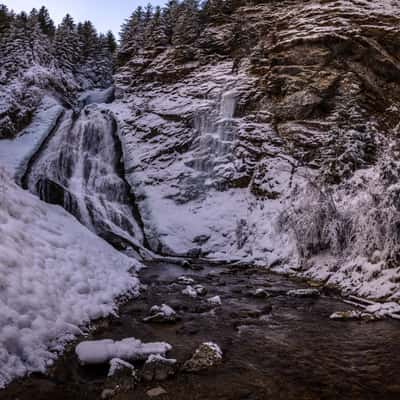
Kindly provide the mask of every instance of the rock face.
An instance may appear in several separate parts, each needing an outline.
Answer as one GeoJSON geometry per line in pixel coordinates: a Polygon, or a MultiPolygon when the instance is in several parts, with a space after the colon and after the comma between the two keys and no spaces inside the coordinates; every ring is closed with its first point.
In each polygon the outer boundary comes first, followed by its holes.
{"type": "Polygon", "coordinates": [[[399,39],[400,5],[398,1],[380,0],[375,2],[346,0],[332,1],[293,1],[287,0],[240,7],[234,11],[233,18],[243,22],[249,33],[249,38],[236,53],[223,41],[232,29],[229,21],[209,25],[195,45],[197,54],[188,60],[177,59],[175,50],[168,48],[156,54],[142,54],[120,69],[116,77],[117,101],[110,106],[120,124],[127,178],[137,198],[149,244],[155,250],[165,254],[189,254],[193,248],[201,255],[223,258],[247,258],[280,270],[294,270],[311,278],[321,279],[367,296],[399,298],[399,272],[395,267],[400,259],[400,207],[396,201],[400,174],[397,138],[400,100],[399,39]]]}

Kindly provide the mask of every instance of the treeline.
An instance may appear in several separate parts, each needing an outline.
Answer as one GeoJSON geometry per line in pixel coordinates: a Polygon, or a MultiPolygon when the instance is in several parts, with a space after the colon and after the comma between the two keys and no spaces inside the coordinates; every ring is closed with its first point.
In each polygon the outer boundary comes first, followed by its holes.
{"type": "MultiPolygon", "coordinates": [[[[176,48],[194,48],[199,44],[198,39],[206,26],[232,22],[232,29],[231,42],[239,48],[248,35],[244,32],[243,21],[230,21],[232,13],[239,7],[250,3],[254,4],[258,0],[206,0],[201,3],[197,0],[170,0],[164,8],[154,7],[150,4],[144,8],[139,6],[125,22],[122,27],[120,35],[120,46],[117,59],[118,65],[122,66],[134,57],[146,50],[161,51],[170,45],[176,48]]],[[[230,43],[225,46],[229,47],[230,43]]]]}
{"type": "Polygon", "coordinates": [[[113,55],[117,46],[115,38],[110,31],[105,35],[97,33],[91,21],[76,24],[70,15],[65,16],[60,25],[56,27],[46,8],[34,9],[28,14],[24,12],[17,14],[11,11],[4,5],[0,5],[0,83],[6,83],[22,74],[33,66],[39,66],[51,69],[52,71],[59,70],[68,78],[75,78],[83,87],[106,85],[111,82],[113,69],[113,55]]]}

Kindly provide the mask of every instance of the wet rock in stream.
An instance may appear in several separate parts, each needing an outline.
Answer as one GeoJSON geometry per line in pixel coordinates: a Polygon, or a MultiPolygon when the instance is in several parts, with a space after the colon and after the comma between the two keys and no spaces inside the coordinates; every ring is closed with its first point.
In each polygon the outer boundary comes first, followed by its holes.
{"type": "Polygon", "coordinates": [[[175,374],[177,370],[177,361],[174,359],[168,359],[164,357],[158,355],[154,355],[149,357],[145,363],[141,372],[141,376],[144,381],[162,381],[167,379],[175,374]]]}
{"type": "Polygon", "coordinates": [[[143,318],[143,322],[164,323],[174,323],[178,321],[180,319],[174,309],[169,306],[165,304],[160,305],[162,306],[156,306],[151,307],[150,311],[150,315],[147,317],[143,318]]]}
{"type": "Polygon", "coordinates": [[[191,359],[185,362],[182,369],[187,372],[197,372],[206,369],[210,368],[222,362],[222,352],[220,348],[217,344],[211,342],[207,342],[201,344],[196,350],[194,354],[191,359]]]}

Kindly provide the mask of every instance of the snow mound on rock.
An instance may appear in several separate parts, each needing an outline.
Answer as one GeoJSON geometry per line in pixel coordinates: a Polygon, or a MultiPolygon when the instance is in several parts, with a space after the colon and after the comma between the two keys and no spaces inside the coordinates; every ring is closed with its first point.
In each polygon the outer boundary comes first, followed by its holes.
{"type": "Polygon", "coordinates": [[[144,343],[137,339],[133,338],[126,338],[119,341],[115,341],[111,339],[98,340],[94,341],[85,341],[80,343],[76,348],[76,353],[79,359],[82,364],[94,364],[103,363],[115,358],[119,358],[123,360],[146,360],[150,355],[155,354],[163,355],[172,348],[169,344],[164,342],[144,343]]]}

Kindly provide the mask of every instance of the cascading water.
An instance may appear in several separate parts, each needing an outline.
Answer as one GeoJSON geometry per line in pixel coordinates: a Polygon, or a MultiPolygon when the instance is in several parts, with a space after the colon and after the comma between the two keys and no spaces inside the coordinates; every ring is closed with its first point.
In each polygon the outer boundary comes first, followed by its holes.
{"type": "Polygon", "coordinates": [[[128,185],[123,178],[123,166],[121,162],[122,152],[117,135],[117,125],[111,113],[94,104],[86,106],[76,117],[72,111],[67,112],[57,130],[47,142],[44,147],[31,162],[30,167],[22,182],[25,187],[45,201],[61,205],[91,230],[115,244],[129,243],[140,249],[145,240],[141,226],[140,218],[133,208],[134,202],[128,185]]]}
{"type": "Polygon", "coordinates": [[[235,137],[235,121],[234,116],[238,93],[234,90],[229,90],[221,94],[219,106],[211,110],[208,109],[204,112],[200,112],[195,119],[195,127],[199,134],[195,144],[196,149],[194,156],[193,168],[212,177],[218,170],[218,166],[231,161],[232,148],[235,137]]]}

